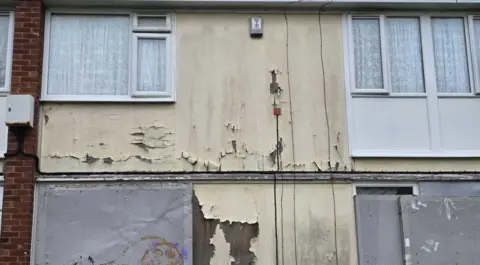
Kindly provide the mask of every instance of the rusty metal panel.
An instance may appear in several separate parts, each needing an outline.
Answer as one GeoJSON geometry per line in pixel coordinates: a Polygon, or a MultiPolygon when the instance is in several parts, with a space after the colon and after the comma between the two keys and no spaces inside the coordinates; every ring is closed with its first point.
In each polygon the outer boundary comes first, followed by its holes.
{"type": "Polygon", "coordinates": [[[77,265],[106,264],[173,264],[177,265],[192,264],[191,259],[192,232],[191,185],[183,184],[156,184],[145,182],[142,183],[108,184],[41,184],[38,190],[36,214],[35,247],[34,263],[39,265],[54,264],[73,264],[77,265]]]}
{"type": "Polygon", "coordinates": [[[380,264],[399,265],[403,265],[403,260],[401,240],[401,229],[398,200],[399,196],[391,195],[356,195],[355,200],[356,222],[357,228],[359,265],[380,264]]]}
{"type": "Polygon", "coordinates": [[[455,264],[477,264],[480,259],[480,253],[478,249],[480,242],[480,198],[476,197],[429,197],[423,196],[419,197],[407,196],[401,197],[401,212],[403,228],[405,259],[405,265],[413,265],[417,264],[426,265],[455,264]]]}

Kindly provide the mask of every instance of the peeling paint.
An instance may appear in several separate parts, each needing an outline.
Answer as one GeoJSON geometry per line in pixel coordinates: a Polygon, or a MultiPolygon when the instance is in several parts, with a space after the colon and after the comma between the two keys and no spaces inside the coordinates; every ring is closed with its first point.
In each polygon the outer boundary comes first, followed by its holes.
{"type": "Polygon", "coordinates": [[[89,154],[87,154],[84,156],[69,154],[62,155],[62,154],[57,153],[55,154],[50,154],[49,157],[52,158],[57,159],[72,158],[79,161],[83,163],[92,164],[98,162],[101,158],[104,163],[110,164],[114,162],[124,162],[134,158],[140,161],[151,164],[156,162],[160,162],[165,160],[166,159],[162,157],[154,158],[149,158],[144,156],[138,155],[132,155],[125,157],[118,158],[108,157],[95,157],[89,154]]]}
{"type": "MultiPolygon", "coordinates": [[[[237,200],[239,199],[232,200],[228,206],[224,204],[218,204],[216,199],[221,200],[220,194],[205,194],[200,190],[196,192],[197,196],[199,199],[199,203],[201,206],[202,212],[206,219],[217,219],[221,222],[225,222],[236,221],[236,222],[252,224],[258,223],[259,218],[258,207],[258,203],[255,197],[251,197],[241,196],[242,200],[237,200]],[[213,198],[217,198],[213,200],[213,198]]],[[[241,193],[249,193],[248,187],[241,193]]],[[[228,198],[223,198],[224,201],[228,198]]]]}
{"type": "Polygon", "coordinates": [[[215,246],[214,255],[210,261],[210,265],[226,265],[232,263],[234,260],[232,256],[230,256],[230,243],[226,242],[225,235],[223,231],[220,226],[221,225],[217,225],[214,236],[210,240],[210,244],[215,246]]]}
{"type": "MultiPolygon", "coordinates": [[[[198,202],[196,223],[202,223],[194,230],[199,230],[197,236],[202,235],[208,236],[210,231],[215,230],[215,240],[211,241],[215,247],[215,253],[212,260],[224,263],[209,263],[225,265],[275,264],[275,220],[279,222],[278,239],[281,247],[280,264],[306,264],[353,265],[357,264],[356,255],[356,245],[354,215],[352,196],[352,187],[348,184],[337,184],[333,185],[335,192],[332,194],[332,185],[326,184],[279,184],[277,191],[278,206],[283,205],[275,219],[273,208],[272,184],[234,184],[196,184],[194,188],[198,202]],[[337,199],[336,210],[333,209],[333,196],[337,199]],[[220,226],[224,239],[218,237],[220,226]],[[296,204],[296,215],[291,211],[296,204]],[[295,261],[295,250],[298,255],[295,261]],[[293,232],[295,223],[296,233],[293,232]],[[312,201],[313,196],[318,199],[312,201]],[[338,244],[334,244],[336,239],[338,244]]],[[[199,265],[207,265],[200,260],[194,259],[199,265]]],[[[209,250],[204,247],[195,251],[209,250]]],[[[195,242],[202,243],[197,238],[195,242]]]]}
{"type": "Polygon", "coordinates": [[[202,265],[207,264],[230,265],[252,265],[256,264],[256,258],[254,244],[257,244],[259,233],[259,223],[250,224],[232,221],[226,221],[222,222],[218,219],[214,219],[206,218],[201,209],[204,208],[199,202],[198,198],[194,194],[193,198],[194,224],[194,249],[198,250],[194,254],[194,263],[202,265]],[[205,244],[206,239],[208,240],[208,244],[205,244]]]}
{"type": "Polygon", "coordinates": [[[284,143],[282,138],[280,138],[279,141],[275,147],[273,151],[270,152],[269,156],[271,160],[275,165],[277,160],[276,157],[278,152],[279,157],[280,161],[279,161],[281,164],[281,157],[280,157],[282,152],[283,152],[284,147],[284,143]]]}
{"type": "Polygon", "coordinates": [[[149,150],[159,148],[166,148],[174,146],[174,141],[172,138],[173,132],[169,131],[168,128],[162,125],[151,125],[149,126],[140,126],[134,129],[136,130],[130,134],[134,137],[131,141],[131,144],[135,145],[139,147],[148,152],[149,150]]]}
{"type": "Polygon", "coordinates": [[[205,160],[204,162],[205,168],[206,166],[207,171],[211,172],[212,171],[220,171],[221,169],[221,164],[218,163],[210,160],[205,160]]]}
{"type": "Polygon", "coordinates": [[[225,239],[230,246],[230,250],[229,254],[233,259],[230,265],[254,265],[256,262],[256,258],[255,254],[251,250],[251,241],[259,236],[259,227],[258,223],[251,224],[236,222],[224,222],[220,225],[225,235],[225,239]]]}
{"type": "Polygon", "coordinates": [[[88,154],[86,154],[85,159],[85,163],[90,164],[97,162],[100,159],[95,157],[94,157],[88,154]]]}
{"type": "Polygon", "coordinates": [[[272,171],[276,169],[274,162],[277,150],[282,151],[281,170],[289,171],[293,170],[314,172],[351,168],[346,136],[343,65],[337,58],[342,49],[342,17],[338,15],[324,15],[320,18],[313,14],[288,14],[289,28],[296,36],[286,34],[284,14],[265,14],[274,30],[262,43],[268,47],[276,47],[267,54],[257,47],[259,43],[244,38],[242,26],[248,17],[244,14],[218,14],[212,15],[184,13],[178,16],[178,31],[182,36],[178,46],[180,72],[191,73],[179,79],[176,97],[181,104],[126,104],[110,103],[100,104],[46,103],[41,106],[43,120],[40,155],[41,167],[51,172],[83,171],[87,172],[144,170],[162,172],[272,171]],[[284,142],[281,146],[277,146],[275,134],[276,126],[272,108],[273,98],[281,109],[284,115],[279,116],[279,133],[284,142]],[[244,63],[236,64],[226,58],[241,49],[254,51],[243,57],[244,63]],[[318,51],[320,35],[317,27],[319,22],[324,25],[323,34],[333,41],[323,44],[323,55],[318,51]],[[282,92],[272,96],[269,89],[272,70],[277,76],[277,82],[282,92]],[[91,161],[80,166],[78,161],[84,161],[85,152],[101,161],[91,161]],[[285,47],[279,48],[278,43],[286,43],[288,37],[289,65],[286,65],[285,47]],[[323,58],[329,67],[325,69],[325,75],[317,75],[323,58]],[[329,109],[330,120],[328,129],[324,116],[325,108],[329,109]],[[72,157],[51,157],[55,152],[72,154],[72,157]],[[289,69],[303,76],[289,79],[289,69]],[[182,151],[191,153],[187,158],[181,156],[182,151]],[[321,165],[322,161],[330,161],[332,166],[321,165]],[[204,25],[212,30],[205,36],[204,25]],[[103,162],[108,157],[112,158],[111,162],[103,162]],[[199,20],[204,22],[201,27],[197,24],[199,20]],[[202,69],[197,68],[199,64],[205,65],[202,69]]]}

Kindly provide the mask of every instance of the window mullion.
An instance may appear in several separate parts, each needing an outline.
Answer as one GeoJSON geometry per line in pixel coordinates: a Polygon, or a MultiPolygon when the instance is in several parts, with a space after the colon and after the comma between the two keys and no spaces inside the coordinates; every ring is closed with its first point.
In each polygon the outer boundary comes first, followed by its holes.
{"type": "Polygon", "coordinates": [[[433,34],[431,26],[431,18],[428,16],[420,16],[421,30],[422,52],[424,63],[423,62],[424,72],[425,88],[427,95],[427,105],[429,129],[430,143],[432,151],[441,151],[441,135],[440,118],[438,106],[437,87],[435,69],[435,62],[433,50],[433,34]]]}
{"type": "Polygon", "coordinates": [[[357,91],[355,81],[356,76],[355,69],[354,51],[353,34],[353,22],[352,24],[353,17],[352,15],[348,15],[347,22],[348,23],[347,28],[347,38],[348,60],[348,65],[351,67],[348,67],[349,71],[349,75],[350,79],[348,81],[350,85],[350,93],[355,92],[357,91]]]}
{"type": "Polygon", "coordinates": [[[382,73],[383,77],[384,87],[385,92],[390,93],[391,91],[391,84],[389,64],[388,49],[386,28],[385,24],[386,22],[385,15],[381,15],[379,19],[380,19],[380,40],[381,46],[382,68],[382,73]]]}
{"type": "Polygon", "coordinates": [[[134,68],[134,62],[136,62],[134,56],[136,56],[135,46],[134,25],[134,21],[135,19],[134,14],[130,14],[130,29],[129,50],[129,62],[128,83],[128,87],[129,97],[132,97],[134,90],[135,86],[133,84],[135,78],[133,77],[135,76],[134,71],[137,68],[134,68]]]}

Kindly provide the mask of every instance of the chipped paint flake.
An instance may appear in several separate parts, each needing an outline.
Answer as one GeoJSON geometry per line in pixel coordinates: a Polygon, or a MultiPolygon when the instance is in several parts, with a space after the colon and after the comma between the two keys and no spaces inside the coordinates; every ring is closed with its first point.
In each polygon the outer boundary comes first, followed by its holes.
{"type": "Polygon", "coordinates": [[[130,133],[133,138],[130,143],[141,148],[145,151],[148,151],[152,149],[174,147],[173,133],[166,127],[162,125],[152,125],[150,126],[140,126],[136,128],[132,133],[130,133]]]}

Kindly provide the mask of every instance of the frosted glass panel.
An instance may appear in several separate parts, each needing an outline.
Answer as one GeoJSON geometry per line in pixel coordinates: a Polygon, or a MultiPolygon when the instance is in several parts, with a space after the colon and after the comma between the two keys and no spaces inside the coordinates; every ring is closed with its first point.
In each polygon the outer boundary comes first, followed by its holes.
{"type": "Polygon", "coordinates": [[[48,70],[48,84],[47,88],[48,94],[63,95],[128,95],[129,44],[130,38],[130,16],[92,15],[53,15],[51,19],[49,59],[48,70]]]}
{"type": "Polygon", "coordinates": [[[462,18],[432,18],[433,44],[435,63],[436,77],[438,92],[449,93],[466,93],[470,92],[469,71],[468,66],[466,42],[464,19],[462,18]]]}
{"type": "Polygon", "coordinates": [[[166,91],[166,39],[140,39],[138,41],[138,48],[137,91],[166,91]]]}
{"type": "Polygon", "coordinates": [[[383,82],[380,35],[380,24],[379,19],[373,18],[354,18],[352,22],[353,24],[353,37],[355,69],[355,83],[357,89],[383,89],[384,85],[383,82]]]}
{"type": "Polygon", "coordinates": [[[166,17],[144,17],[140,16],[139,18],[138,16],[138,21],[137,23],[139,27],[166,27],[167,22],[166,17]]]}
{"type": "Polygon", "coordinates": [[[4,88],[5,86],[6,71],[7,71],[6,67],[7,55],[8,37],[9,21],[9,17],[7,16],[0,16],[0,88],[4,88]]]}
{"type": "Polygon", "coordinates": [[[424,83],[421,44],[420,23],[418,18],[388,18],[386,25],[388,39],[391,82],[392,92],[401,93],[421,93],[425,92],[424,83]]]}

